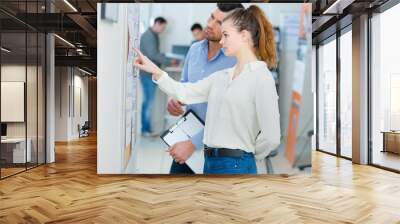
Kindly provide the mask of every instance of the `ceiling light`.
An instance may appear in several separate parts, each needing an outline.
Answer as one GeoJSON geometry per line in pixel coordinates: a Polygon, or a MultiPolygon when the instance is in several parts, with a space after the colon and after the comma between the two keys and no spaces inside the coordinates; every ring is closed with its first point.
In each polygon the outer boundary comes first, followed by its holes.
{"type": "Polygon", "coordinates": [[[337,7],[339,3],[342,0],[337,0],[332,4],[325,10],[324,11],[322,14],[330,14],[334,13],[335,14],[340,14],[338,13],[337,13],[337,9],[338,11],[337,7]],[[332,12],[333,11],[335,12],[332,12]]]}
{"type": "Polygon", "coordinates": [[[10,53],[12,51],[4,47],[1,47],[1,51],[3,51],[7,53],[10,53]]]}
{"type": "Polygon", "coordinates": [[[82,69],[78,67],[78,71],[79,70],[84,73],[90,76],[92,76],[92,74],[87,71],[82,69]]]}
{"type": "Polygon", "coordinates": [[[69,0],[64,0],[64,1],[73,11],[78,12],[78,10],[69,2],[67,1],[69,0]]]}
{"type": "Polygon", "coordinates": [[[324,10],[323,14],[325,15],[332,14],[334,15],[343,14],[344,9],[345,9],[355,2],[357,1],[355,0],[337,0],[332,4],[325,10],[324,10]]]}
{"type": "Polygon", "coordinates": [[[65,39],[60,36],[56,34],[53,35],[68,45],[74,48],[75,48],[75,45],[74,45],[65,39]]]}

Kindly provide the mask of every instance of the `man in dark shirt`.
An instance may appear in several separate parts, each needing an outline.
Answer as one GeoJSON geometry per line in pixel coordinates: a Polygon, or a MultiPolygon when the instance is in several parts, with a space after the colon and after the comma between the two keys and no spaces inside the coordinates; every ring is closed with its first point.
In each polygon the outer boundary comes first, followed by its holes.
{"type": "MultiPolygon", "coordinates": [[[[164,54],[160,53],[159,46],[159,34],[165,31],[167,25],[167,21],[162,17],[157,17],[154,22],[153,26],[148,28],[141,36],[140,43],[140,50],[151,60],[158,66],[167,66],[172,64],[176,64],[176,61],[172,59],[166,57],[164,54]]],[[[140,79],[143,89],[143,100],[141,112],[141,132],[143,136],[155,136],[151,129],[151,125],[150,121],[151,111],[153,105],[156,87],[151,78],[151,75],[147,75],[142,69],[140,72],[140,79]]]]}
{"type": "Polygon", "coordinates": [[[203,27],[198,23],[194,23],[191,27],[191,29],[192,35],[194,39],[191,43],[191,45],[196,42],[205,39],[205,35],[203,29],[203,27]]]}

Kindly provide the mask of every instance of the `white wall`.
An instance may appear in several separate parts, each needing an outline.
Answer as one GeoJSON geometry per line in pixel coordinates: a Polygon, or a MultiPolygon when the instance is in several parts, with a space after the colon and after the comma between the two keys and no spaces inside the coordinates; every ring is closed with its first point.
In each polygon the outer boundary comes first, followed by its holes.
{"type": "Polygon", "coordinates": [[[85,74],[79,71],[80,70],[75,69],[74,74],[74,81],[73,83],[75,88],[73,94],[76,94],[71,98],[75,100],[74,101],[73,105],[75,105],[73,110],[75,110],[75,113],[73,113],[72,125],[71,134],[73,138],[77,138],[79,137],[78,128],[78,123],[81,127],[85,122],[86,121],[88,121],[88,76],[82,76],[85,74]],[[80,99],[78,98],[78,94],[77,90],[80,90],[80,99]],[[80,100],[80,106],[78,100],[80,100]],[[78,110],[80,109],[81,111],[78,110]]]}
{"type": "Polygon", "coordinates": [[[86,76],[76,68],[68,67],[56,67],[55,72],[56,73],[55,80],[55,141],[68,141],[79,138],[78,128],[78,124],[83,125],[88,119],[88,77],[86,76]],[[75,104],[79,104],[77,97],[76,87],[81,88],[81,96],[82,114],[79,113],[78,109],[75,104]]]}
{"type": "Polygon", "coordinates": [[[123,98],[123,90],[122,88],[124,81],[123,76],[125,69],[122,55],[126,55],[126,29],[127,25],[126,20],[126,9],[125,4],[118,4],[119,9],[118,22],[112,23],[102,20],[100,12],[101,12],[100,4],[98,4],[97,37],[98,52],[97,65],[97,107],[98,115],[97,123],[98,127],[97,132],[97,170],[98,174],[119,174],[123,172],[123,155],[122,150],[124,146],[123,114],[122,105],[124,105],[123,98]]]}
{"type": "Polygon", "coordinates": [[[69,115],[68,113],[69,103],[68,88],[69,84],[68,69],[67,67],[56,67],[55,70],[55,127],[55,141],[68,141],[68,127],[67,123],[69,115]]]}

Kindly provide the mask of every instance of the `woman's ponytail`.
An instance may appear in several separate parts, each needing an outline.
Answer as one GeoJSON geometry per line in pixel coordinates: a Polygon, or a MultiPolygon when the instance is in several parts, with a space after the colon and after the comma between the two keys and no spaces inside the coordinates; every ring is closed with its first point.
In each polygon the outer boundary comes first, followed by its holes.
{"type": "Polygon", "coordinates": [[[238,28],[239,31],[246,30],[250,32],[254,46],[256,55],[260,60],[265,61],[269,69],[276,68],[277,64],[274,34],[273,28],[271,24],[267,19],[264,13],[258,6],[253,5],[246,9],[237,9],[228,15],[224,20],[232,20],[234,25],[238,28]]]}
{"type": "Polygon", "coordinates": [[[258,7],[253,5],[248,8],[249,12],[254,15],[257,21],[259,27],[259,31],[258,38],[253,39],[253,41],[258,41],[258,46],[256,49],[256,54],[261,60],[266,62],[269,68],[276,68],[277,64],[276,57],[276,53],[274,35],[273,28],[271,24],[267,19],[263,11],[258,7]]]}

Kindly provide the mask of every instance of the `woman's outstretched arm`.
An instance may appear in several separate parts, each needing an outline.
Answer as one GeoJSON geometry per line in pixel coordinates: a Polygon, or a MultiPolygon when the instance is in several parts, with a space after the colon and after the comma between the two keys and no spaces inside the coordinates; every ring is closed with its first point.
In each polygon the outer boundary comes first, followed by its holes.
{"type": "Polygon", "coordinates": [[[211,75],[208,77],[195,83],[184,83],[178,82],[169,77],[167,73],[162,70],[149,59],[144,55],[137,49],[135,49],[138,55],[138,56],[134,62],[134,66],[140,69],[152,74],[153,81],[158,85],[160,89],[168,95],[186,104],[191,104],[207,102],[210,89],[213,81],[216,75],[211,75]]]}

